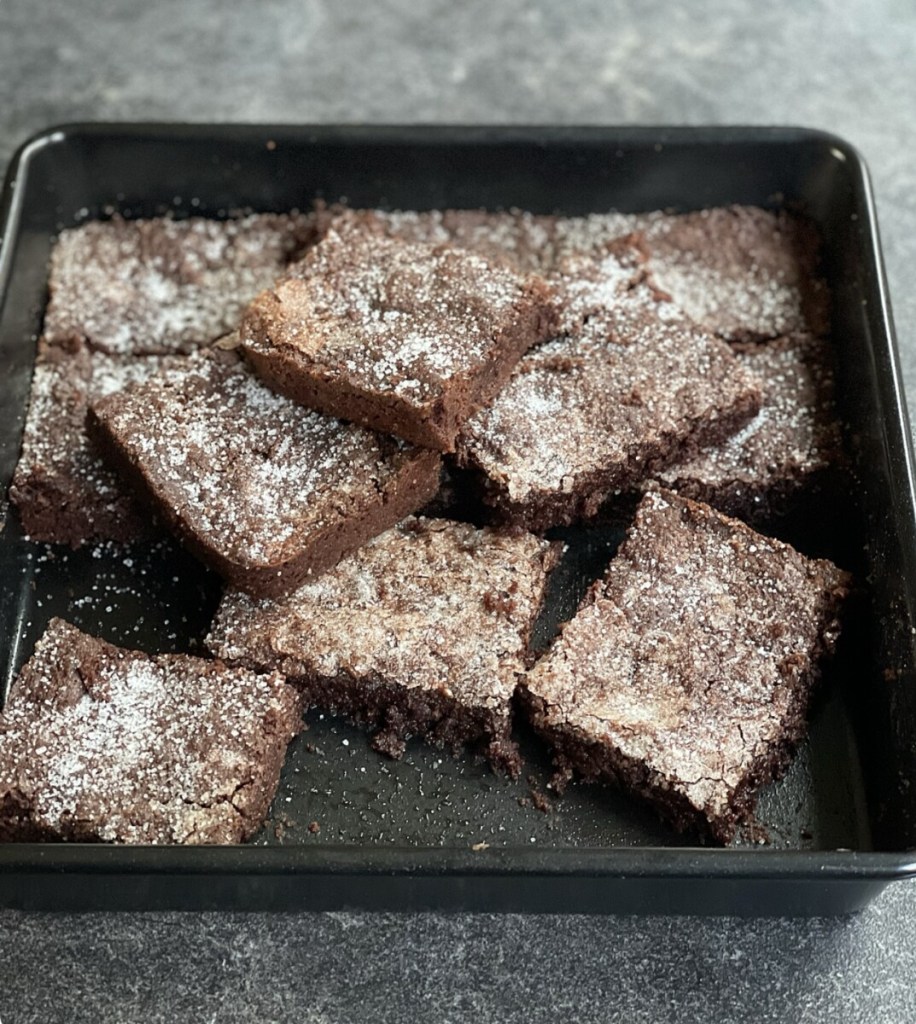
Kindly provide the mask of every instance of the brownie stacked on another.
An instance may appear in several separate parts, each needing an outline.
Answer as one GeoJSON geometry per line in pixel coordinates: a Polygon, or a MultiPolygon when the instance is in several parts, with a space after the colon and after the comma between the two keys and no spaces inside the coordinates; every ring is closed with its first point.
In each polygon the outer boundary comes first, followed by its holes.
{"type": "Polygon", "coordinates": [[[503,264],[466,251],[386,238],[367,231],[350,231],[342,235],[331,231],[280,281],[254,301],[243,318],[240,333],[245,353],[259,375],[278,390],[307,406],[431,448],[450,451],[463,421],[495,395],[524,351],[553,333],[556,317],[549,290],[540,278],[523,275],[503,264]]]}
{"type": "Polygon", "coordinates": [[[256,601],[236,590],[226,592],[206,643],[216,656],[260,670],[277,669],[303,690],[307,704],[346,714],[375,728],[374,747],[398,757],[411,734],[453,746],[465,743],[482,746],[493,765],[518,775],[519,756],[510,732],[510,702],[526,662],[529,634],[540,607],[548,574],[559,555],[558,546],[524,533],[507,534],[444,520],[409,519],[371,541],[323,575],[283,599],[256,601]]]}
{"type": "Polygon", "coordinates": [[[781,775],[806,729],[806,718],[821,659],[834,651],[839,631],[839,613],[850,584],[849,577],[830,562],[805,558],[793,549],[707,507],[664,491],[645,495],[624,545],[544,658],[527,674],[525,694],[534,726],[554,745],[561,782],[575,771],[586,779],[611,781],[651,802],[679,830],[692,826],[727,843],[753,809],[760,786],[781,775]]]}
{"type": "Polygon", "coordinates": [[[153,505],[191,550],[234,584],[257,594],[281,594],[336,563],[340,557],[429,501],[439,485],[439,455],[313,412],[277,394],[260,382],[231,350],[202,354],[189,361],[183,372],[161,376],[98,401],[90,408],[89,429],[111,464],[153,505]]]}
{"type": "Polygon", "coordinates": [[[658,474],[659,482],[685,496],[708,503],[726,514],[736,516],[752,524],[770,526],[801,510],[803,502],[813,513],[813,503],[824,498],[844,463],[840,427],[833,398],[832,348],[829,342],[808,334],[795,334],[767,342],[746,343],[732,346],[738,360],[760,381],[764,397],[760,413],[738,433],[719,445],[699,453],[694,459],[673,465],[658,474]]]}
{"type": "Polygon", "coordinates": [[[133,541],[150,534],[151,516],[137,504],[100,457],[84,430],[88,405],[134,381],[142,381],[234,327],[245,305],[316,237],[315,215],[263,214],[221,222],[202,218],[93,222],[63,231],[52,251],[49,284],[50,296],[31,389],[22,453],[9,493],[30,539],[77,546],[92,540],[133,541]]]}
{"type": "Polygon", "coordinates": [[[260,674],[185,655],[148,655],[118,648],[85,634],[61,620],[52,620],[14,684],[0,719],[0,841],[64,840],[139,843],[239,843],[260,828],[276,790],[287,745],[301,728],[301,708],[298,695],[277,673],[260,674]]]}
{"type": "MultiPolygon", "coordinates": [[[[490,406],[474,416],[463,429],[458,446],[459,464],[474,469],[481,479],[484,498],[500,518],[537,531],[594,517],[611,495],[634,488],[652,472],[732,435],[760,410],[759,386],[737,361],[727,345],[690,322],[670,304],[660,303],[647,285],[620,290],[615,304],[599,304],[574,335],[559,338],[528,353],[518,364],[507,384],[490,406]]],[[[599,296],[604,295],[610,276],[604,273],[596,286],[599,296]]],[[[587,310],[587,292],[576,299],[587,310]]]]}
{"type": "Polygon", "coordinates": [[[133,499],[113,470],[102,459],[87,435],[85,420],[90,403],[157,374],[176,369],[185,361],[182,356],[143,356],[124,358],[90,351],[86,343],[75,337],[71,342],[52,345],[40,340],[21,452],[10,488],[10,498],[19,510],[21,522],[29,539],[78,546],[90,540],[132,541],[148,536],[154,529],[153,516],[133,499]]]}

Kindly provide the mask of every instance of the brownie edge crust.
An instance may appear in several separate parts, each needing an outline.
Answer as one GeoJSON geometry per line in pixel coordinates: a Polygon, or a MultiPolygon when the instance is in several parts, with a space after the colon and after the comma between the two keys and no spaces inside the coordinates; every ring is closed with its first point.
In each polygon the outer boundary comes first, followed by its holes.
{"type": "Polygon", "coordinates": [[[823,656],[833,653],[840,630],[839,615],[851,578],[828,561],[807,559],[787,545],[763,536],[705,506],[663,491],[650,493],[641,501],[633,527],[603,579],[598,580],[546,656],[528,673],[523,693],[534,727],[554,745],[560,787],[575,771],[588,780],[608,780],[648,800],[679,830],[693,827],[725,844],[753,811],[760,787],[783,774],[807,727],[807,712],[823,656]]]}

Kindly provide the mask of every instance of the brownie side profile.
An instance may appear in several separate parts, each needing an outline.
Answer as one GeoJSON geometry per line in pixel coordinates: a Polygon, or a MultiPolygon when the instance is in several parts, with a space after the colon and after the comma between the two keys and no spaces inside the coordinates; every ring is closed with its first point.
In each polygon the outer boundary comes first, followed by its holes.
{"type": "Polygon", "coordinates": [[[301,698],[278,673],[262,674],[186,655],[150,655],[118,648],[55,618],[51,623],[12,687],[0,720],[0,841],[93,841],[152,844],[213,844],[242,842],[261,827],[276,790],[287,744],[301,729],[301,698]]]}
{"type": "Polygon", "coordinates": [[[809,334],[795,334],[768,342],[733,345],[736,358],[760,381],[764,398],[760,413],[737,434],[686,462],[673,465],[659,473],[658,482],[684,496],[712,505],[723,513],[763,526],[791,514],[802,499],[814,500],[844,462],[840,427],[833,396],[832,347],[828,341],[809,334]]]}
{"type": "Polygon", "coordinates": [[[466,423],[458,443],[458,463],[477,472],[484,500],[503,519],[537,531],[592,518],[613,494],[627,491],[656,470],[733,434],[760,410],[760,389],[724,343],[690,321],[669,304],[658,302],[650,288],[637,285],[600,310],[592,321],[586,321],[577,335],[558,338],[525,354],[496,400],[466,423]]]}
{"type": "Polygon", "coordinates": [[[60,345],[50,345],[42,339],[39,344],[20,456],[10,488],[10,499],[17,508],[28,539],[77,547],[89,541],[110,540],[124,543],[149,536],[156,528],[149,510],[138,503],[104,462],[87,436],[86,417],[89,403],[149,377],[181,366],[184,357],[170,356],[119,357],[91,351],[79,338],[60,345]]]}
{"type": "Polygon", "coordinates": [[[534,727],[553,744],[561,780],[576,772],[585,779],[610,781],[651,802],[678,830],[693,828],[727,844],[752,811],[761,787],[782,774],[806,730],[808,708],[822,658],[833,652],[840,630],[839,615],[851,579],[830,562],[805,558],[797,551],[707,507],[667,492],[652,492],[642,499],[631,531],[603,579],[597,582],[545,657],[527,674],[525,695],[534,727]]]}
{"type": "Polygon", "coordinates": [[[131,221],[117,217],[107,221],[94,221],[62,231],[51,253],[49,295],[43,334],[53,343],[82,338],[92,350],[120,356],[173,353],[187,353],[236,328],[245,305],[276,278],[315,237],[314,215],[282,214],[257,214],[238,219],[219,221],[197,217],[179,221],[164,217],[131,221]]]}
{"type": "Polygon", "coordinates": [[[521,275],[508,266],[456,248],[414,244],[353,230],[343,236],[330,231],[281,281],[258,297],[245,312],[240,332],[245,353],[259,375],[276,389],[304,405],[428,447],[450,452],[461,424],[496,393],[523,352],[552,333],[556,317],[549,289],[539,277],[521,275]]]}
{"type": "Polygon", "coordinates": [[[156,378],[96,402],[90,409],[88,424],[106,458],[135,489],[153,503],[163,519],[195,554],[238,587],[259,594],[281,594],[335,564],[341,556],[387,528],[431,499],[439,486],[440,456],[316,413],[274,393],[229,351],[194,358],[182,373],[156,378]]]}
{"type": "Polygon", "coordinates": [[[745,205],[706,209],[685,215],[651,215],[644,224],[654,281],[687,315],[728,341],[765,340],[797,332],[827,333],[829,326],[829,294],[825,283],[817,274],[820,240],[814,225],[785,211],[772,212],[745,205]]]}
{"type": "Polygon", "coordinates": [[[481,746],[493,765],[516,776],[520,758],[510,733],[510,702],[525,664],[530,630],[539,611],[547,576],[558,556],[558,547],[521,532],[509,534],[444,520],[410,518],[366,544],[321,577],[280,600],[256,600],[231,588],[224,596],[206,643],[216,656],[260,670],[277,669],[304,692],[306,704],[341,713],[375,728],[374,748],[394,757],[401,756],[407,739],[416,734],[435,744],[481,746]]]}

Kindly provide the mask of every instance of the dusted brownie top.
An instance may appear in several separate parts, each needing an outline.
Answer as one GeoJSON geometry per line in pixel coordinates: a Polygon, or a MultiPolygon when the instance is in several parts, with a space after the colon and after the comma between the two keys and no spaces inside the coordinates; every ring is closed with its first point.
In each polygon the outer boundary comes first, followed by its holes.
{"type": "MultiPolygon", "coordinates": [[[[401,241],[365,232],[339,233],[331,232],[290,269],[286,277],[254,302],[244,317],[241,333],[244,346],[255,353],[291,352],[302,362],[303,370],[369,394],[393,392],[400,400],[421,410],[455,383],[459,385],[483,373],[499,357],[505,344],[516,347],[521,315],[533,305],[549,306],[549,291],[540,279],[522,275],[508,266],[462,250],[401,241]]],[[[527,345],[541,339],[532,332],[527,345]]]]}
{"type": "Polygon", "coordinates": [[[451,245],[508,261],[521,270],[546,273],[552,270],[560,259],[578,253],[601,253],[609,242],[638,228],[645,217],[613,212],[568,217],[517,210],[491,211],[476,209],[453,209],[422,211],[388,211],[365,209],[332,208],[321,217],[331,229],[343,233],[354,228],[406,241],[451,245]]]}
{"type": "Polygon", "coordinates": [[[717,505],[717,497],[737,502],[740,492],[762,499],[770,488],[800,488],[813,474],[842,464],[841,434],[833,399],[833,351],[830,342],[808,334],[795,334],[768,342],[739,344],[732,348],[740,362],[759,380],[764,397],[760,413],[736,435],[686,461],[661,472],[658,479],[668,486],[717,505]]]}
{"type": "Polygon", "coordinates": [[[797,739],[799,709],[796,691],[808,687],[817,658],[834,647],[839,631],[837,611],[850,579],[830,562],[806,558],[784,543],[763,536],[709,508],[663,491],[644,496],[627,540],[549,652],[527,676],[528,688],[547,703],[547,720],[552,727],[571,731],[582,739],[611,745],[661,778],[658,784],[681,793],[711,820],[728,816],[729,800],[755,762],[776,751],[788,725],[797,739]]]}
{"type": "Polygon", "coordinates": [[[557,559],[557,546],[525,533],[505,533],[445,520],[408,518],[341,561],[335,568],[282,599],[255,600],[237,590],[226,592],[206,644],[220,657],[258,668],[276,668],[291,678],[348,676],[440,691],[465,705],[505,710],[524,665],[529,632],[539,610],[548,571],[557,559]]]}
{"type": "Polygon", "coordinates": [[[306,409],[270,390],[228,351],[218,360],[204,355],[191,360],[181,373],[164,375],[95,403],[94,413],[143,476],[158,499],[194,537],[201,538],[241,567],[282,566],[300,551],[310,536],[348,516],[360,516],[412,458],[417,451],[398,441],[306,409]]]}
{"type": "Polygon", "coordinates": [[[273,280],[315,235],[313,215],[259,214],[235,220],[217,221],[204,218],[94,221],[62,232],[52,252],[49,284],[50,297],[44,325],[45,336],[52,342],[81,337],[94,349],[122,355],[192,351],[235,328],[246,304],[273,280]]]}
{"type": "Polygon", "coordinates": [[[53,620],[14,685],[0,720],[0,828],[7,838],[61,838],[146,843],[215,843],[240,841],[258,828],[274,791],[286,745],[300,727],[299,698],[277,673],[263,675],[184,655],[148,655],[118,648],[89,636],[61,620],[53,620]]]}
{"type": "Polygon", "coordinates": [[[89,441],[85,424],[86,412],[91,402],[181,365],[185,357],[173,356],[126,357],[91,351],[81,339],[75,339],[63,346],[40,343],[31,389],[21,454],[11,486],[11,498],[19,508],[25,528],[34,539],[78,545],[90,539],[128,540],[148,532],[150,516],[139,508],[89,441]]]}
{"type": "Polygon", "coordinates": [[[655,282],[685,313],[720,336],[733,341],[765,339],[807,330],[823,335],[828,328],[828,294],[825,284],[815,276],[820,244],[818,234],[812,225],[783,211],[775,213],[754,207],[730,206],[675,216],[655,215],[647,218],[645,228],[655,282]]]}
{"type": "Polygon", "coordinates": [[[758,410],[760,397],[756,382],[739,364],[726,344],[697,327],[668,303],[658,303],[648,286],[638,286],[598,312],[578,336],[559,338],[528,352],[517,365],[509,381],[491,405],[471,418],[458,441],[459,459],[483,472],[503,503],[550,508],[545,522],[538,511],[530,521],[542,525],[569,520],[556,496],[575,496],[580,490],[599,489],[598,500],[641,479],[652,465],[662,465],[712,439],[735,431],[758,410]]]}

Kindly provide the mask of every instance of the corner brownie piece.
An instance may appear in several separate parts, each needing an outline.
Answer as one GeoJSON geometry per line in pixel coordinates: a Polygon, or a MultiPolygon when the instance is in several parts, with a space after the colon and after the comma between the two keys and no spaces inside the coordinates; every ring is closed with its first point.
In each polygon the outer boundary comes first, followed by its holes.
{"type": "Polygon", "coordinates": [[[679,829],[695,827],[725,844],[752,812],[760,787],[782,774],[806,730],[806,719],[820,659],[834,650],[840,629],[838,615],[851,581],[830,562],[806,558],[787,545],[761,535],[710,508],[664,491],[645,495],[627,538],[603,579],[595,584],[548,654],[528,673],[526,696],[534,727],[554,744],[558,769],[567,777],[575,770],[585,778],[612,781],[651,802],[679,829]]]}
{"type": "MultiPolygon", "coordinates": [[[[559,338],[526,353],[493,403],[473,417],[463,428],[458,445],[458,463],[475,470],[481,479],[484,500],[503,519],[537,531],[593,517],[612,494],[631,489],[653,471],[731,435],[759,411],[759,387],[732,354],[728,346],[691,322],[668,303],[660,303],[647,285],[626,289],[626,273],[616,283],[619,294],[614,299],[613,276],[604,269],[597,277],[597,293],[609,299],[575,327],[568,304],[564,316],[578,334],[559,338]]],[[[588,311],[587,290],[575,300],[588,311]]],[[[598,266],[614,261],[614,252],[604,255],[598,266]]],[[[588,284],[587,268],[583,266],[579,283],[588,284]]]]}
{"type": "Polygon", "coordinates": [[[77,338],[57,346],[40,339],[20,457],[10,487],[10,499],[18,509],[23,528],[30,539],[77,547],[90,540],[132,541],[148,535],[153,528],[150,512],[137,503],[96,451],[87,434],[85,421],[89,403],[182,364],[183,356],[112,356],[90,350],[83,340],[77,338]]]}
{"type": "Polygon", "coordinates": [[[647,238],[654,281],[688,316],[728,341],[751,341],[769,339],[796,332],[826,333],[829,326],[829,297],[826,285],[817,275],[820,240],[814,225],[785,211],[773,212],[743,205],[708,209],[689,214],[648,216],[643,226],[647,238]]]}
{"type": "Polygon", "coordinates": [[[61,620],[52,620],[13,686],[0,719],[0,841],[66,840],[161,844],[239,843],[260,828],[276,790],[287,744],[301,730],[300,698],[278,673],[263,675],[186,655],[149,655],[119,648],[85,634],[61,620]]]}
{"type": "Polygon", "coordinates": [[[769,524],[795,510],[802,498],[815,501],[844,462],[840,427],[833,398],[832,345],[827,341],[808,334],[795,334],[768,342],[733,345],[736,358],[760,381],[764,397],[760,413],[737,434],[688,461],[667,468],[658,474],[659,482],[682,495],[712,505],[720,511],[758,525],[769,524]]]}
{"type": "Polygon", "coordinates": [[[264,386],[231,351],[191,359],[183,372],[157,378],[98,401],[90,409],[88,424],[106,457],[158,510],[191,550],[237,586],[256,594],[281,594],[334,564],[346,553],[432,499],[439,483],[440,456],[308,410],[264,386]]]}
{"type": "Polygon", "coordinates": [[[282,214],[257,214],[238,219],[219,221],[196,217],[181,221],[163,217],[129,222],[117,217],[109,221],[93,221],[62,232],[52,251],[49,284],[50,294],[43,333],[53,344],[81,338],[94,350],[116,355],[187,353],[236,328],[245,305],[276,278],[315,236],[314,215],[282,214]]]}
{"type": "Polygon", "coordinates": [[[342,235],[331,231],[271,289],[261,294],[246,311],[240,331],[245,353],[261,377],[278,390],[305,405],[432,448],[450,451],[462,422],[497,392],[521,354],[553,331],[555,315],[548,288],[540,278],[522,275],[507,266],[455,248],[406,243],[367,232],[350,231],[342,235]]]}
{"type": "Polygon", "coordinates": [[[529,633],[540,606],[548,572],[558,556],[558,547],[523,533],[507,534],[445,520],[409,519],[376,538],[321,577],[283,599],[255,601],[236,590],[225,594],[206,643],[217,656],[258,669],[279,669],[304,692],[306,703],[345,714],[377,729],[372,745],[391,756],[400,757],[409,736],[417,734],[436,744],[482,744],[492,764],[516,775],[519,767],[518,752],[510,734],[510,701],[525,663],[529,633]]]}

